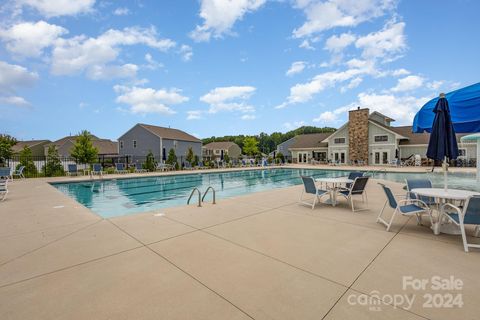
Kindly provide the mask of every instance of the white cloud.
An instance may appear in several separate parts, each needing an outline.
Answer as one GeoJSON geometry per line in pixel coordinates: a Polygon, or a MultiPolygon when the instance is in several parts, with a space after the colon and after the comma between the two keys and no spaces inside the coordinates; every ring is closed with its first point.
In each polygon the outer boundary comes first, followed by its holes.
{"type": "Polygon", "coordinates": [[[362,57],[366,59],[376,59],[393,60],[406,49],[406,38],[404,34],[405,23],[403,22],[393,23],[391,22],[386,24],[382,30],[375,32],[373,32],[356,40],[355,45],[357,48],[362,49],[362,57]]]}
{"type": "Polygon", "coordinates": [[[305,39],[304,39],[299,46],[301,48],[303,48],[309,50],[315,50],[315,48],[311,45],[309,40],[305,39]]]}
{"type": "Polygon", "coordinates": [[[26,106],[30,104],[22,97],[17,96],[16,93],[17,89],[24,87],[28,87],[32,85],[37,81],[39,77],[37,73],[28,71],[25,67],[20,66],[7,63],[3,61],[0,61],[0,103],[5,104],[17,106],[26,106]]]}
{"type": "Polygon", "coordinates": [[[26,57],[36,57],[42,55],[44,49],[50,46],[62,35],[69,33],[65,28],[42,21],[35,22],[37,23],[25,22],[16,24],[7,29],[0,29],[0,37],[6,44],[7,50],[14,54],[26,57]]]}
{"type": "Polygon", "coordinates": [[[187,97],[181,95],[181,90],[175,88],[171,89],[162,89],[156,90],[152,88],[128,87],[127,86],[115,85],[114,90],[118,95],[115,102],[128,105],[131,113],[138,114],[156,113],[165,114],[173,114],[176,112],[170,108],[171,106],[185,102],[189,100],[187,97]]]}
{"type": "Polygon", "coordinates": [[[356,36],[349,33],[344,33],[339,36],[334,35],[327,39],[327,40],[325,44],[325,49],[329,51],[337,53],[342,51],[344,49],[350,45],[356,40],[356,36]]]}
{"type": "Polygon", "coordinates": [[[400,76],[409,75],[410,73],[411,72],[403,68],[399,68],[401,69],[397,69],[392,72],[392,75],[395,76],[400,76]]]}
{"type": "Polygon", "coordinates": [[[200,110],[189,110],[191,111],[187,111],[187,120],[195,120],[202,119],[202,113],[204,113],[200,110]]]}
{"type": "Polygon", "coordinates": [[[295,61],[297,62],[293,62],[291,66],[287,72],[286,73],[287,76],[291,76],[295,74],[300,73],[304,70],[306,66],[306,62],[302,61],[295,61]]]}
{"type": "Polygon", "coordinates": [[[208,112],[211,113],[216,113],[222,111],[235,111],[243,113],[255,113],[255,108],[245,102],[250,98],[250,97],[256,90],[256,88],[251,86],[231,86],[229,87],[218,87],[212,90],[208,93],[201,97],[200,96],[200,101],[210,104],[208,112]]]}
{"type": "Polygon", "coordinates": [[[353,89],[359,86],[363,81],[364,80],[360,77],[357,77],[353,79],[348,83],[348,85],[341,88],[341,92],[343,93],[349,90],[349,89],[353,89]]]}
{"type": "Polygon", "coordinates": [[[182,59],[185,61],[189,61],[192,59],[193,53],[192,49],[190,46],[186,45],[182,45],[180,48],[179,52],[182,56],[182,59]]]}
{"type": "Polygon", "coordinates": [[[313,122],[319,122],[332,123],[338,121],[340,115],[345,113],[349,110],[354,108],[350,105],[342,107],[336,109],[332,111],[326,111],[322,113],[316,118],[313,119],[313,122]]]}
{"type": "Polygon", "coordinates": [[[150,53],[146,53],[148,54],[145,54],[145,59],[147,63],[146,68],[151,70],[155,70],[164,66],[160,63],[156,61],[150,53]]]}
{"type": "Polygon", "coordinates": [[[114,10],[113,14],[119,16],[125,16],[130,14],[130,10],[128,8],[124,7],[119,7],[114,10]]]}
{"type": "Polygon", "coordinates": [[[134,78],[136,75],[138,70],[138,66],[134,64],[125,64],[123,65],[114,66],[106,65],[95,65],[91,67],[87,70],[87,77],[94,80],[100,80],[118,78],[134,78]]]}
{"type": "Polygon", "coordinates": [[[286,122],[284,123],[284,127],[288,130],[292,130],[296,129],[305,125],[305,121],[295,121],[293,122],[286,122]]]}
{"type": "Polygon", "coordinates": [[[237,20],[241,20],[246,13],[258,10],[267,0],[237,0],[233,1],[229,0],[201,0],[200,17],[204,20],[202,25],[197,25],[195,29],[190,33],[190,37],[196,41],[209,41],[211,37],[218,38],[226,34],[230,33],[233,26],[237,20]]]}
{"type": "Polygon", "coordinates": [[[70,15],[74,15],[91,12],[95,3],[95,0],[31,0],[17,0],[17,3],[22,6],[27,6],[32,8],[36,10],[41,14],[48,18],[52,17],[70,15]]]}
{"type": "Polygon", "coordinates": [[[391,89],[391,91],[396,92],[410,91],[421,87],[423,84],[425,80],[424,78],[419,76],[413,75],[409,75],[409,76],[399,79],[398,80],[397,85],[391,89]]]}
{"type": "Polygon", "coordinates": [[[52,73],[56,75],[68,75],[82,72],[86,70],[91,73],[88,69],[98,66],[103,66],[116,60],[120,53],[122,46],[129,46],[141,44],[157,49],[161,51],[166,51],[175,46],[175,42],[169,39],[159,39],[155,28],[144,29],[135,27],[120,30],[110,29],[96,38],[88,38],[84,36],[78,36],[68,39],[58,39],[55,44],[52,55],[52,73]]]}
{"type": "Polygon", "coordinates": [[[246,115],[242,115],[241,118],[243,120],[252,120],[256,119],[256,116],[252,114],[244,114],[246,115]]]}
{"type": "Polygon", "coordinates": [[[30,103],[26,101],[23,97],[15,96],[0,96],[0,105],[10,105],[20,107],[25,107],[30,106],[30,103]]]}
{"type": "Polygon", "coordinates": [[[293,35],[298,38],[311,36],[313,34],[337,27],[352,27],[369,20],[383,15],[395,8],[397,0],[305,0],[296,0],[295,5],[298,8],[303,10],[307,19],[303,25],[293,31],[293,35]]]}
{"type": "Polygon", "coordinates": [[[430,90],[437,91],[445,84],[445,81],[441,80],[437,81],[434,81],[427,83],[427,86],[430,90]]]}

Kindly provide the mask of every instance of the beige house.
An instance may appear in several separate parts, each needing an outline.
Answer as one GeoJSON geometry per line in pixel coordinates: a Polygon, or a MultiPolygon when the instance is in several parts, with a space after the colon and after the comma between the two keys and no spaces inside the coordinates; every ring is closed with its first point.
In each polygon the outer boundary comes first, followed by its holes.
{"type": "MultiPolygon", "coordinates": [[[[370,113],[368,108],[349,111],[349,121],[319,142],[310,135],[297,136],[296,139],[304,142],[290,146],[294,162],[303,163],[311,163],[313,159],[319,161],[324,161],[325,151],[327,160],[339,164],[362,163],[372,165],[387,165],[399,159],[406,159],[418,155],[425,161],[429,138],[429,133],[413,134],[411,126],[404,126],[396,127],[391,125],[395,120],[378,112],[370,113]]],[[[460,159],[471,159],[476,157],[476,143],[461,143],[459,138],[465,134],[458,134],[457,138],[460,152],[460,159]]]]}
{"type": "Polygon", "coordinates": [[[236,159],[240,158],[241,154],[241,149],[238,145],[233,142],[225,141],[221,142],[212,142],[202,147],[202,152],[204,160],[218,160],[222,159],[226,155],[228,155],[230,159],[236,159]]]}
{"type": "Polygon", "coordinates": [[[17,155],[18,154],[26,147],[27,147],[31,150],[33,158],[34,157],[40,157],[44,156],[44,149],[47,144],[51,143],[51,141],[49,140],[31,140],[27,141],[19,141],[12,147],[13,153],[17,155]]]}
{"type": "Polygon", "coordinates": [[[293,163],[310,163],[314,160],[322,163],[326,163],[328,159],[328,143],[324,142],[332,133],[315,133],[313,134],[307,134],[299,135],[295,137],[293,143],[290,145],[288,150],[290,151],[293,163]]]}
{"type": "MultiPolygon", "coordinates": [[[[107,139],[101,139],[95,136],[92,136],[92,145],[98,149],[98,156],[103,157],[118,156],[118,143],[107,139]]],[[[44,147],[44,155],[47,155],[49,146],[54,145],[58,152],[59,156],[64,157],[70,157],[72,149],[75,143],[77,136],[68,136],[51,143],[46,144],[44,147]]]]}

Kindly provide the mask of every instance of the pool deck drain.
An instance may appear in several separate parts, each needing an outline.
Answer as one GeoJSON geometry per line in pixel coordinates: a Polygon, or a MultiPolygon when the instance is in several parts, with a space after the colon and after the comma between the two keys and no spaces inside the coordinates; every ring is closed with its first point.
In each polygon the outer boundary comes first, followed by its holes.
{"type": "MultiPolygon", "coordinates": [[[[353,214],[344,201],[336,208],[322,204],[314,210],[297,204],[301,186],[296,186],[221,200],[215,205],[207,204],[203,207],[187,206],[158,210],[154,212],[102,219],[49,185],[46,178],[12,182],[8,200],[0,204],[0,317],[6,319],[106,319],[339,319],[476,319],[480,311],[478,303],[480,252],[463,253],[460,236],[434,236],[429,229],[403,217],[396,220],[394,230],[388,233],[374,221],[385,199],[379,187],[373,180],[368,185],[370,210],[353,214]],[[431,288],[418,292],[402,289],[402,276],[425,279],[437,276],[447,279],[452,275],[465,283],[460,291],[464,304],[463,308],[423,308],[423,295],[436,293],[431,288]],[[418,296],[409,310],[379,302],[370,294],[376,292],[380,295],[406,294],[418,296]],[[352,303],[352,298],[364,294],[374,300],[381,311],[373,311],[367,306],[352,303]],[[56,210],[52,206],[64,206],[56,210]]],[[[388,182],[397,194],[404,192],[399,184],[388,182]]]]}

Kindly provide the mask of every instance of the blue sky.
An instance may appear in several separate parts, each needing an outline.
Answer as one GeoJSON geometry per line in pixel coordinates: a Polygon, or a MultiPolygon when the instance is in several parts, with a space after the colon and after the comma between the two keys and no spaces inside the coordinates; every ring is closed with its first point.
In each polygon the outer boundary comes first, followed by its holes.
{"type": "Polygon", "coordinates": [[[360,106],[379,111],[397,119],[396,125],[410,125],[414,114],[426,101],[442,92],[478,82],[480,42],[478,38],[480,2],[472,0],[435,1],[355,0],[239,0],[235,1],[219,0],[185,1],[20,0],[0,2],[0,132],[13,135],[20,139],[55,139],[87,129],[100,137],[115,139],[138,122],[182,129],[201,138],[231,134],[256,134],[260,132],[287,131],[302,125],[339,127],[345,122],[348,110],[360,106]]]}

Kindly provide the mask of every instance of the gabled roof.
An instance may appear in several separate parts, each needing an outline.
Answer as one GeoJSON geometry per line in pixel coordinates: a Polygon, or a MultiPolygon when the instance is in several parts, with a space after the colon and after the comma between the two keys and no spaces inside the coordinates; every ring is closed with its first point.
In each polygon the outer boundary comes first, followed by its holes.
{"type": "Polygon", "coordinates": [[[372,112],[369,116],[370,118],[373,114],[380,115],[378,116],[382,117],[391,122],[395,121],[396,120],[392,118],[381,113],[377,111],[372,112]]]}
{"type": "Polygon", "coordinates": [[[40,144],[45,144],[50,143],[50,140],[29,140],[27,141],[17,141],[17,142],[12,148],[13,152],[19,152],[24,149],[25,145],[26,146],[29,148],[33,147],[40,144]]]}
{"type": "Polygon", "coordinates": [[[298,135],[295,137],[295,141],[292,145],[291,144],[289,149],[314,148],[327,147],[328,147],[328,143],[322,141],[324,140],[332,134],[333,133],[314,133],[312,134],[308,134],[298,135]]]}
{"type": "MultiPolygon", "coordinates": [[[[99,155],[113,155],[118,154],[118,143],[114,141],[107,139],[101,139],[96,136],[92,135],[92,142],[93,146],[97,148],[99,155]]],[[[75,143],[78,136],[67,136],[55,141],[51,143],[46,144],[46,148],[51,145],[55,145],[58,148],[69,142],[73,144],[75,143]]]]}
{"type": "Polygon", "coordinates": [[[203,148],[208,149],[214,150],[215,149],[228,149],[233,146],[239,146],[235,143],[230,141],[220,141],[218,142],[212,142],[207,144],[203,146],[203,148]]]}
{"type": "MultiPolygon", "coordinates": [[[[79,135],[74,135],[76,136],[67,136],[52,142],[47,145],[52,145],[52,144],[57,146],[61,146],[64,144],[69,141],[75,142],[78,136],[79,135]]],[[[93,140],[97,140],[99,139],[97,136],[93,135],[91,135],[91,139],[93,140]]]]}
{"type": "MultiPolygon", "coordinates": [[[[391,129],[396,132],[408,138],[404,140],[400,140],[399,144],[402,145],[428,145],[430,136],[430,134],[425,132],[423,133],[413,133],[412,130],[412,126],[402,126],[400,127],[392,127],[391,129]]],[[[460,134],[456,134],[457,140],[459,141],[461,137],[462,137],[468,134],[469,133],[464,133],[460,134]]]]}
{"type": "Polygon", "coordinates": [[[395,127],[388,126],[381,123],[377,121],[370,119],[369,118],[369,122],[373,123],[373,124],[378,126],[395,135],[397,139],[408,139],[408,137],[403,135],[398,132],[392,129],[395,127]]]}
{"type": "Polygon", "coordinates": [[[142,127],[159,137],[172,140],[178,140],[196,142],[202,142],[199,139],[183,131],[178,129],[168,128],[158,126],[143,124],[137,124],[142,127]]]}

